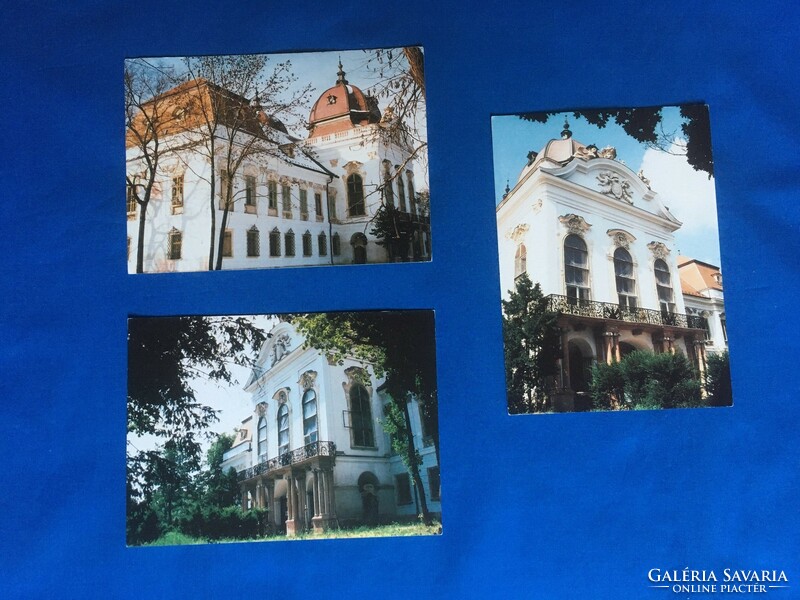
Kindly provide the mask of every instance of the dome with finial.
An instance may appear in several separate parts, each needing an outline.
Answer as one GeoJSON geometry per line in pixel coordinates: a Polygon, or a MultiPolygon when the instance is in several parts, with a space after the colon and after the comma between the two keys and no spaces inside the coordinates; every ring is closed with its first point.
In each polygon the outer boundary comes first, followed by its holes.
{"type": "Polygon", "coordinates": [[[336,84],[323,92],[313,106],[309,118],[309,137],[313,137],[340,132],[359,126],[381,122],[381,114],[375,99],[363,93],[361,89],[349,83],[340,59],[338,68],[336,84]]]}
{"type": "Polygon", "coordinates": [[[590,153],[593,147],[596,156],[596,148],[593,146],[588,146],[575,140],[572,136],[572,132],[569,126],[569,122],[565,119],[560,138],[552,139],[538,152],[532,151],[527,154],[528,162],[522,170],[517,181],[521,181],[529,172],[536,169],[542,164],[557,165],[564,165],[575,157],[590,153]]]}

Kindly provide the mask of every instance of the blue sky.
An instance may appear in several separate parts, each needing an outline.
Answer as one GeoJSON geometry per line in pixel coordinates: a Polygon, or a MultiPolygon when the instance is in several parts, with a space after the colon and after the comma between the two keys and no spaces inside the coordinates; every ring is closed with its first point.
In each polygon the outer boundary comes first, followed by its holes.
{"type": "MultiPolygon", "coordinates": [[[[699,259],[720,266],[720,261],[715,189],[713,177],[709,180],[707,174],[695,171],[683,157],[648,148],[627,135],[617,123],[610,123],[601,129],[588,123],[583,119],[575,119],[567,112],[554,115],[544,124],[525,121],[514,115],[492,116],[492,136],[493,142],[495,203],[501,200],[507,181],[512,188],[527,161],[527,153],[531,150],[540,151],[550,139],[559,138],[566,116],[574,138],[585,144],[594,144],[600,148],[611,145],[617,149],[617,157],[636,173],[641,169],[672,212],[684,225],[675,233],[676,253],[699,259]]],[[[677,107],[666,107],[663,111],[662,129],[666,132],[680,132],[681,118],[677,107]]]]}

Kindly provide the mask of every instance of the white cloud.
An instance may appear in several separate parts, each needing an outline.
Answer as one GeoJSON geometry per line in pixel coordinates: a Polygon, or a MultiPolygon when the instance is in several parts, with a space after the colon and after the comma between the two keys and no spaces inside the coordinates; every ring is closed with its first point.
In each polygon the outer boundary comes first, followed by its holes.
{"type": "MultiPolygon", "coordinates": [[[[650,180],[652,189],[657,192],[672,214],[684,224],[680,231],[687,234],[697,233],[701,230],[713,230],[715,239],[718,226],[714,178],[709,179],[706,173],[694,170],[687,162],[684,156],[679,156],[656,150],[648,149],[643,156],[641,168],[645,176],[650,180]]],[[[678,141],[670,150],[676,152],[680,151],[682,141],[678,141]]]]}

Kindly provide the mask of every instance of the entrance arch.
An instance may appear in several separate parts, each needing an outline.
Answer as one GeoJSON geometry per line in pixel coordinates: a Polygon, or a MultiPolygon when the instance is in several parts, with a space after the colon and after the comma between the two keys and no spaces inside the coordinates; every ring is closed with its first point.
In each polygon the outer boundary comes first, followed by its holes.
{"type": "Polygon", "coordinates": [[[350,242],[353,249],[353,264],[365,264],[367,261],[367,251],[366,253],[367,240],[366,236],[360,232],[356,232],[351,238],[350,242]]]}
{"type": "Polygon", "coordinates": [[[591,409],[590,385],[591,383],[591,368],[594,360],[591,348],[585,340],[579,339],[573,339],[568,342],[569,364],[569,381],[570,387],[575,394],[575,410],[582,411],[591,409]]]}
{"type": "Polygon", "coordinates": [[[363,518],[365,524],[374,525],[378,523],[379,511],[379,503],[378,494],[379,482],[376,476],[371,471],[365,471],[358,477],[358,488],[362,498],[363,518]]]}

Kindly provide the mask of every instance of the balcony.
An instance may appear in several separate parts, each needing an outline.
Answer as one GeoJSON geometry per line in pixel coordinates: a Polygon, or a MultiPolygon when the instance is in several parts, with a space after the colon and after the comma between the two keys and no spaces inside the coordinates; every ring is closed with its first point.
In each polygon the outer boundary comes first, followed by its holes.
{"type": "Polygon", "coordinates": [[[282,454],[274,458],[263,461],[254,466],[239,472],[237,475],[237,481],[245,481],[257,476],[265,474],[289,466],[301,464],[312,458],[323,456],[331,457],[335,456],[336,450],[335,443],[326,441],[316,441],[299,448],[282,454]]]}
{"type": "Polygon", "coordinates": [[[608,303],[585,300],[580,300],[561,295],[548,295],[547,300],[547,310],[561,314],[605,320],[611,320],[634,324],[677,327],[704,330],[704,325],[702,317],[641,308],[626,308],[614,303],[608,303]]]}

